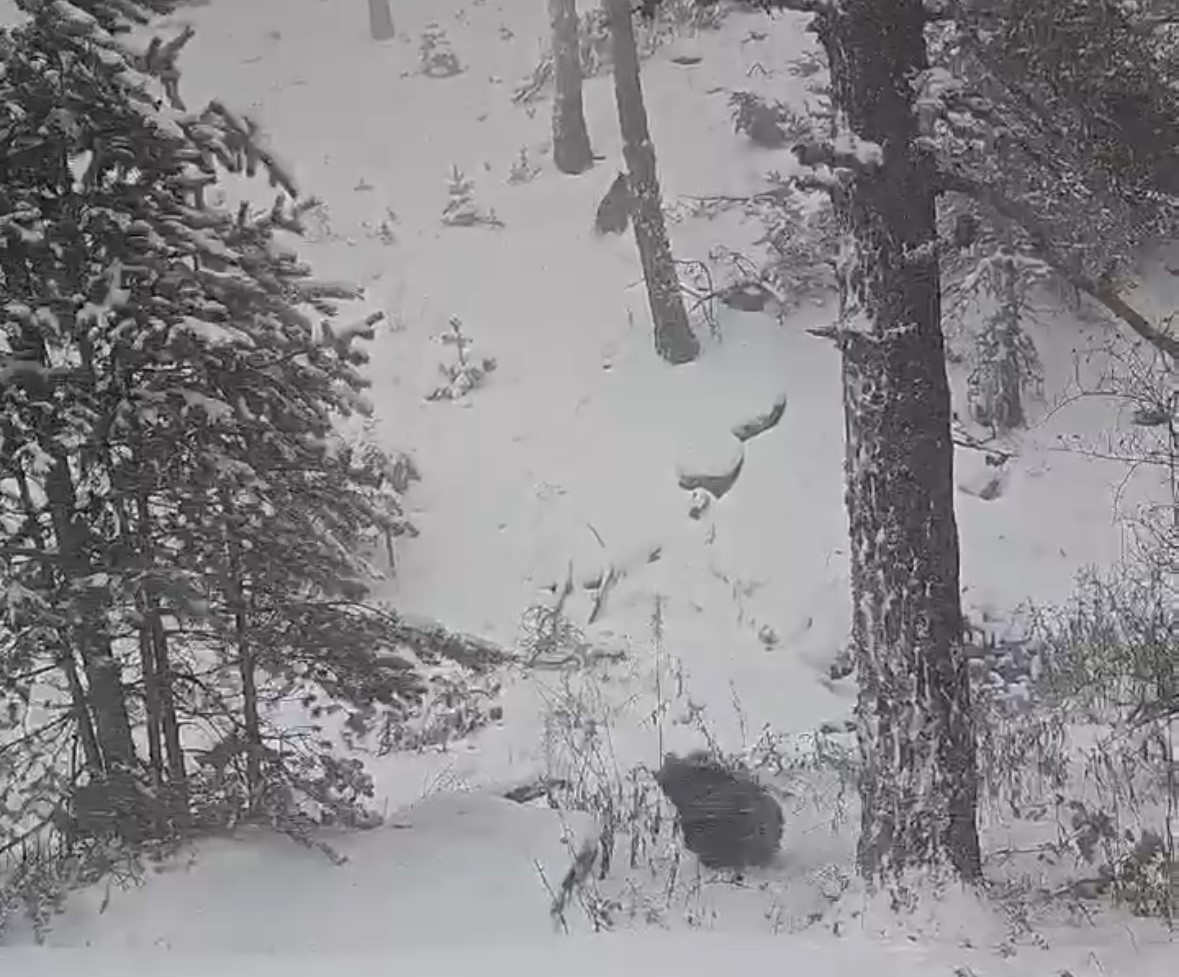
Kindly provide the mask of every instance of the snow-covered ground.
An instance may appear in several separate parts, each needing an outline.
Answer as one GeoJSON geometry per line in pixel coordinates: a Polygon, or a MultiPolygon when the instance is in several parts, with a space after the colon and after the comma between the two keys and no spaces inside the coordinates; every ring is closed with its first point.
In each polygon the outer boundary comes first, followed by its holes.
{"type": "Polygon", "coordinates": [[[923,923],[919,940],[879,915],[845,919],[836,938],[828,929],[776,934],[757,913],[736,913],[686,934],[651,929],[590,937],[584,930],[567,935],[550,921],[544,877],[555,887],[566,863],[560,835],[589,827],[582,821],[559,828],[555,815],[491,797],[446,795],[415,804],[377,831],[330,840],[349,863],[333,868],[321,855],[272,836],[247,834],[232,841],[205,842],[189,860],[170,865],[130,892],[109,889],[87,892],[57,921],[47,949],[18,946],[0,949],[0,972],[27,977],[174,975],[233,977],[264,974],[311,975],[401,973],[512,973],[713,974],[720,968],[804,967],[812,975],[860,974],[999,977],[1070,973],[1076,977],[1159,977],[1174,973],[1175,947],[1149,928],[1079,926],[1054,932],[1051,943],[995,950],[993,939],[1002,929],[987,910],[965,897],[951,898],[923,923]]]}
{"type": "MultiPolygon", "coordinates": [[[[831,322],[832,308],[811,304],[786,321],[725,310],[698,363],[674,369],[657,360],[632,237],[596,237],[593,212],[622,162],[609,77],[586,83],[590,137],[604,160],[583,177],[560,176],[550,164],[548,103],[513,105],[512,90],[540,58],[548,23],[542,0],[400,0],[393,5],[398,37],[374,44],[360,0],[215,0],[185,16],[199,31],[183,57],[189,103],[215,96],[258,119],[322,211],[304,253],[323,276],[359,282],[390,321],[372,353],[379,438],[413,455],[423,477],[407,498],[421,537],[403,544],[388,595],[399,608],[512,646],[525,613],[573,576],[569,615],[597,644],[626,652],[610,691],[613,761],[623,768],[700,744],[697,725],[651,720],[652,705],[679,679],[724,747],[747,746],[764,726],[795,735],[848,716],[854,689],[826,678],[848,626],[841,403],[837,352],[806,329],[831,322]],[[455,403],[425,400],[450,354],[437,338],[457,315],[476,355],[497,361],[486,384],[455,403]],[[447,175],[454,165],[475,181],[475,201],[505,223],[503,229],[443,227],[447,175]],[[736,485],[697,520],[678,476],[729,461],[744,451],[736,485]],[[418,39],[429,20],[444,26],[465,71],[445,80],[418,75],[418,39]],[[741,446],[732,429],[785,400],[782,422],[741,446]],[[612,570],[618,580],[591,626],[588,585],[612,570]],[[522,147],[541,171],[528,183],[508,182],[522,147]]],[[[823,868],[849,857],[848,839],[825,830],[831,811],[796,808],[780,868],[758,888],[703,897],[696,925],[746,936],[691,941],[617,936],[551,961],[549,894],[570,862],[568,831],[588,826],[468,790],[521,780],[542,769],[553,742],[546,719],[565,688],[556,672],[511,681],[501,723],[444,752],[385,758],[371,766],[389,823],[373,832],[330,840],[350,861],[339,867],[285,839],[254,835],[206,842],[137,889],[85,892],[53,926],[51,946],[103,948],[103,953],[0,951],[0,971],[14,974],[263,973],[430,971],[703,972],[712,967],[804,966],[808,973],[1048,974],[1174,974],[1178,953],[1121,924],[1054,933],[1052,950],[1023,950],[1011,958],[961,947],[961,925],[920,943],[793,935],[770,943],[766,892],[792,921],[813,910],[823,868]],[[146,950],[320,954],[298,958],[143,958],[115,951],[146,950]],[[458,952],[461,941],[504,948],[458,952]]],[[[1118,519],[1149,486],[1150,472],[1125,485],[1126,467],[1070,449],[1070,438],[1099,447],[1117,421],[1117,404],[1091,400],[1050,412],[1079,371],[1101,368],[1074,354],[1110,331],[1055,314],[1033,328],[1046,368],[1046,400],[993,501],[959,493],[965,607],[974,619],[1001,620],[1022,602],[1064,600],[1079,568],[1112,563],[1124,544],[1118,519]]],[[[644,84],[666,201],[762,190],[767,171],[791,168],[791,154],[756,149],[733,133],[727,94],[740,88],[799,102],[805,81],[789,65],[814,43],[796,18],[734,13],[720,30],[677,41],[645,65],[644,84]]],[[[670,227],[677,258],[705,260],[715,244],[747,247],[759,230],[728,213],[712,221],[688,216],[670,227]]],[[[1138,298],[1151,312],[1174,306],[1179,279],[1163,276],[1138,298]]],[[[959,481],[968,490],[983,476],[977,452],[961,451],[959,481]]]]}
{"type": "MultiPolygon", "coordinates": [[[[834,977],[870,973],[883,977],[946,977],[955,973],[980,977],[1015,977],[1034,972],[1015,959],[953,965],[943,956],[911,943],[883,945],[876,941],[822,941],[795,937],[788,942],[771,937],[739,938],[725,934],[673,938],[649,934],[630,934],[601,938],[576,938],[561,945],[540,941],[494,944],[456,941],[426,950],[416,948],[390,955],[335,953],[256,955],[145,953],[134,955],[87,951],[10,952],[4,962],[22,977],[59,977],[80,973],[95,977],[328,977],[346,973],[353,977],[384,977],[391,972],[498,977],[538,977],[555,971],[575,977],[608,974],[612,975],[761,973],[804,968],[808,977],[834,977]]],[[[1120,961],[1082,950],[1067,957],[1076,964],[1068,969],[1059,966],[1065,958],[1058,954],[1037,959],[1035,973],[1070,973],[1077,977],[1167,977],[1174,973],[1174,960],[1167,947],[1155,947],[1120,961]]]]}

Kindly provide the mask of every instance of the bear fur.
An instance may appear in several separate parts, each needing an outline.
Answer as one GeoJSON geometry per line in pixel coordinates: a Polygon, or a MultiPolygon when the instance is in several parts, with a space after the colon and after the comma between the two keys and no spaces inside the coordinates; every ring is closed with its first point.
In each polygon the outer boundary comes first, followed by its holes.
{"type": "Polygon", "coordinates": [[[685,845],[708,868],[740,869],[767,865],[773,860],[780,846],[783,828],[783,815],[777,800],[745,771],[732,769],[702,750],[682,758],[670,753],[664,757],[662,767],[655,773],[655,780],[677,811],[685,845]]]}

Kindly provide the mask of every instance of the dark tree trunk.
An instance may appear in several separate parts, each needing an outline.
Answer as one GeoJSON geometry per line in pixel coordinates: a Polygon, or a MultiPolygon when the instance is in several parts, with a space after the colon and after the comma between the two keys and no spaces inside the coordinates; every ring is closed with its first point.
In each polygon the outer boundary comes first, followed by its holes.
{"type": "Polygon", "coordinates": [[[160,613],[158,602],[153,594],[149,611],[153,651],[155,655],[155,674],[159,689],[161,720],[169,782],[169,800],[176,817],[186,821],[189,813],[189,799],[187,775],[174,692],[175,677],[170,660],[167,639],[160,613]]]}
{"type": "Polygon", "coordinates": [[[591,168],[593,164],[593,153],[585,121],[582,93],[582,72],[579,51],[579,22],[575,0],[548,0],[548,9],[551,23],[555,86],[552,123],[554,164],[564,174],[577,175],[591,168]]]}
{"type": "MultiPolygon", "coordinates": [[[[224,592],[233,617],[238,668],[242,694],[242,734],[244,742],[247,786],[250,794],[249,809],[251,814],[256,813],[262,794],[262,763],[263,745],[257,681],[257,665],[249,624],[248,607],[241,548],[231,519],[226,541],[227,551],[227,567],[224,592]]],[[[227,491],[222,490],[221,496],[223,515],[228,518],[232,511],[232,502],[227,491]]]]}
{"type": "Polygon", "coordinates": [[[151,631],[147,619],[148,610],[146,602],[141,595],[138,608],[144,622],[139,625],[139,639],[140,661],[143,678],[146,727],[145,731],[148,748],[148,764],[153,778],[154,786],[158,789],[162,786],[164,778],[164,760],[160,701],[151,631]]]}
{"type": "Polygon", "coordinates": [[[395,36],[395,28],[390,9],[390,0],[368,0],[368,6],[370,30],[370,35],[373,40],[381,41],[390,39],[395,36]]]}
{"type": "Polygon", "coordinates": [[[654,340],[657,353],[670,363],[679,364],[694,360],[700,353],[699,344],[690,326],[664,220],[655,154],[644,105],[630,0],[603,0],[609,21],[613,44],[615,93],[633,206],[632,218],[654,325],[654,340]]]}
{"type": "Polygon", "coordinates": [[[94,572],[89,531],[78,512],[73,482],[66,459],[58,456],[50,467],[46,480],[46,493],[63,569],[77,589],[79,622],[71,631],[72,642],[79,649],[89,687],[88,701],[95,721],[95,731],[105,771],[108,775],[131,772],[135,764],[135,752],[127,706],[118,663],[114,655],[102,588],[89,581],[94,572]]]}
{"type": "MultiPolygon", "coordinates": [[[[93,776],[101,776],[104,767],[93,720],[84,686],[81,679],[73,649],[67,637],[59,632],[55,644],[56,661],[66,677],[77,728],[78,737],[87,769],[93,776]]],[[[21,469],[16,468],[16,479],[26,520],[34,547],[42,554],[47,554],[48,547],[38,521],[33,515],[40,508],[35,505],[27,477],[21,469]]],[[[54,587],[53,573],[47,560],[41,568],[41,583],[46,592],[51,592],[54,587]]]]}
{"type": "MultiPolygon", "coordinates": [[[[174,684],[175,679],[168,652],[167,638],[161,615],[157,584],[149,578],[145,581],[142,599],[144,619],[142,639],[145,643],[143,651],[145,684],[151,683],[146,699],[149,707],[157,717],[153,737],[162,740],[163,756],[159,759],[153,756],[153,770],[158,765],[167,775],[167,806],[173,819],[183,822],[188,821],[189,803],[186,770],[175,703],[174,684]]],[[[135,493],[143,554],[151,563],[155,563],[154,540],[151,533],[151,512],[147,490],[140,488],[135,493]]]]}
{"type": "Polygon", "coordinates": [[[847,448],[846,475],[850,534],[853,614],[852,639],[860,690],[857,719],[862,765],[862,822],[857,861],[864,876],[877,879],[905,870],[951,866],[967,880],[980,876],[975,744],[960,606],[958,537],[953,499],[951,409],[940,321],[940,273],[936,248],[934,160],[918,146],[912,81],[927,65],[922,0],[844,0],[835,10],[818,14],[816,25],[829,57],[835,108],[854,139],[868,142],[842,160],[856,175],[846,190],[833,194],[848,244],[842,273],[841,335],[847,448]]]}

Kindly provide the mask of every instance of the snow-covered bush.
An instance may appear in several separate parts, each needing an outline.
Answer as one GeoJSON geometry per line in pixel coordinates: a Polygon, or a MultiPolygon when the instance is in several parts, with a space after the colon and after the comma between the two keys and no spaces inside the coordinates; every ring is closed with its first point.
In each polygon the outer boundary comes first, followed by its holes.
{"type": "Polygon", "coordinates": [[[521,147],[509,170],[508,183],[514,185],[529,183],[541,172],[541,167],[533,163],[529,157],[527,147],[521,147]]]}
{"type": "Polygon", "coordinates": [[[746,215],[760,222],[763,231],[753,244],[759,251],[747,254],[722,246],[715,247],[709,256],[714,272],[718,297],[726,306],[745,311],[760,311],[772,298],[778,316],[785,317],[807,302],[824,300],[835,293],[835,271],[838,237],[833,211],[825,200],[806,196],[792,185],[771,174],[772,190],[745,199],[739,205],[746,215]]]}
{"type": "Polygon", "coordinates": [[[457,401],[483,384],[497,366],[496,360],[489,357],[476,358],[471,355],[470,349],[474,342],[463,330],[463,324],[459,316],[451,316],[448,322],[448,329],[437,337],[439,343],[453,352],[453,361],[439,364],[439,370],[446,381],[426,395],[428,401],[457,401]]]}
{"type": "Polygon", "coordinates": [[[764,148],[775,149],[790,147],[810,136],[813,130],[813,121],[782,102],[769,102],[759,95],[748,91],[735,91],[729,96],[729,106],[735,132],[744,135],[753,143],[764,148]]]}
{"type": "Polygon", "coordinates": [[[455,76],[463,71],[463,67],[453,48],[444,28],[436,22],[430,22],[423,30],[419,45],[419,63],[421,73],[432,78],[443,78],[455,76]]]}
{"type": "Polygon", "coordinates": [[[1138,914],[1173,918],[1174,839],[1168,836],[1168,822],[1175,817],[1175,761],[1171,725],[1179,714],[1175,690],[1174,581],[1159,562],[1142,561],[1103,578],[1091,572],[1082,577],[1075,597],[1066,607],[1032,611],[1026,636],[1019,640],[984,643],[974,652],[972,667],[979,720],[980,773],[987,819],[998,822],[1051,826],[1051,837],[1034,849],[1041,874],[1056,866],[1056,893],[1082,899],[1107,896],[1138,914]]]}
{"type": "Polygon", "coordinates": [[[503,223],[498,218],[493,209],[485,212],[474,202],[475,182],[465,175],[456,164],[452,166],[447,178],[447,201],[443,209],[442,224],[453,227],[469,227],[483,225],[502,229],[503,223]]]}

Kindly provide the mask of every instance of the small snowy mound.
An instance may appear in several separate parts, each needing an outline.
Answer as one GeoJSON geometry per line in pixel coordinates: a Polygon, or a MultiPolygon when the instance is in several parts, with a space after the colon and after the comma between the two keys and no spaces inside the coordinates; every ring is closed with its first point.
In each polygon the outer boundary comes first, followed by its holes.
{"type": "Polygon", "coordinates": [[[718,499],[728,493],[734,485],[744,463],[744,448],[742,442],[733,436],[732,432],[705,429],[697,432],[682,450],[682,460],[677,466],[678,485],[686,490],[704,489],[718,499]]]}
{"type": "Polygon", "coordinates": [[[781,421],[787,406],[787,398],[785,394],[779,394],[769,408],[752,414],[746,419],[734,425],[732,431],[733,435],[742,442],[748,441],[775,427],[781,421]]]}

